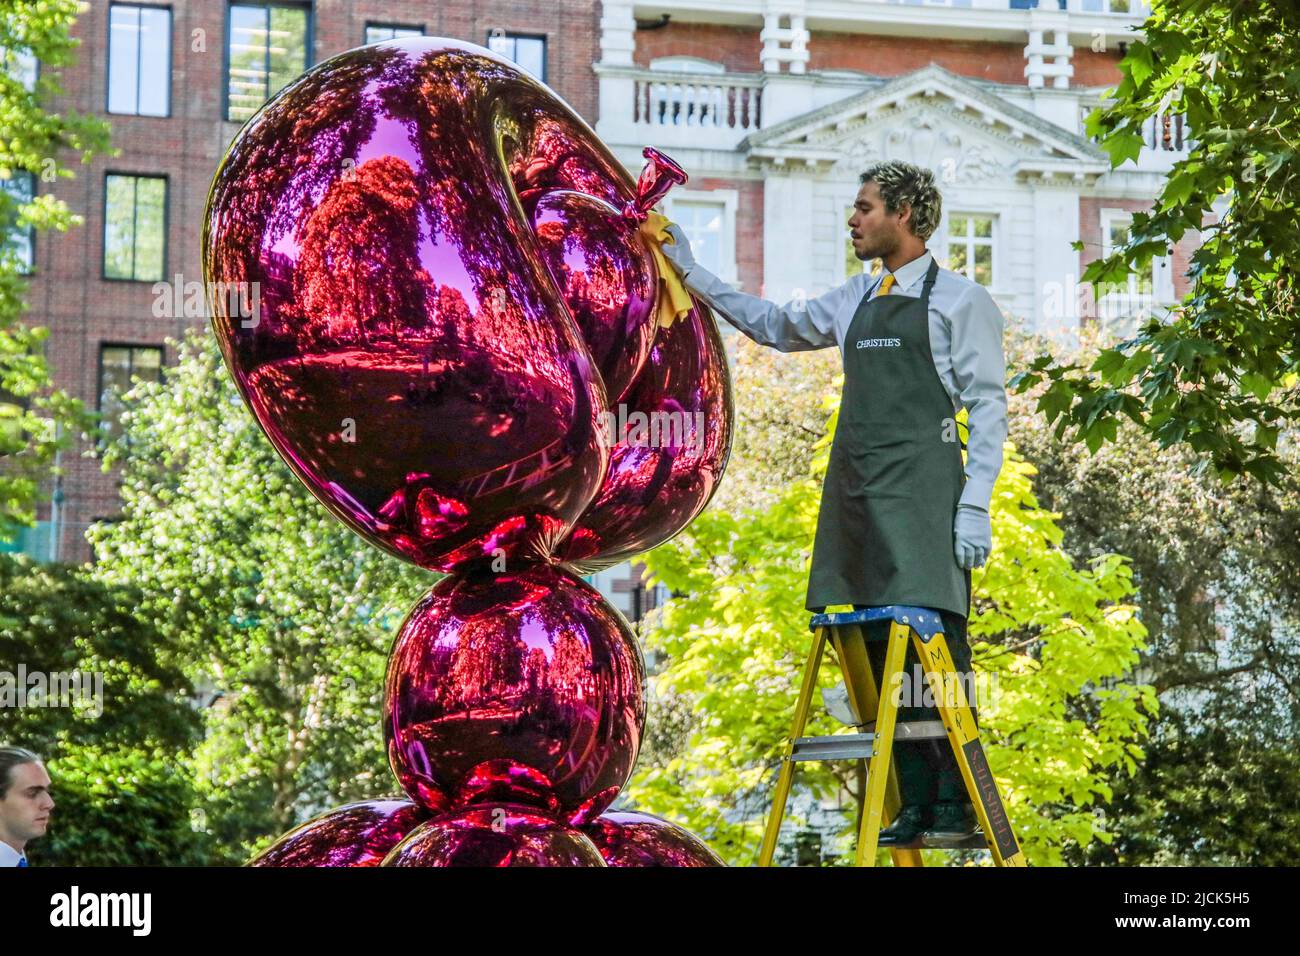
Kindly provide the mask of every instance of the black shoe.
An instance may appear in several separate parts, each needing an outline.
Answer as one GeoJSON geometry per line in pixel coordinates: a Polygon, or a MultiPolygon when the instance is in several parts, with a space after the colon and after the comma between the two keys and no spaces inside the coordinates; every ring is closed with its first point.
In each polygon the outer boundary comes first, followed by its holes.
{"type": "Polygon", "coordinates": [[[972,805],[968,803],[940,801],[934,805],[932,825],[925,832],[924,836],[948,839],[957,839],[971,836],[975,833],[978,823],[972,805]]]}
{"type": "Polygon", "coordinates": [[[895,846],[913,842],[924,832],[931,822],[931,808],[927,806],[913,805],[903,805],[890,825],[879,832],[878,846],[895,846]]]}

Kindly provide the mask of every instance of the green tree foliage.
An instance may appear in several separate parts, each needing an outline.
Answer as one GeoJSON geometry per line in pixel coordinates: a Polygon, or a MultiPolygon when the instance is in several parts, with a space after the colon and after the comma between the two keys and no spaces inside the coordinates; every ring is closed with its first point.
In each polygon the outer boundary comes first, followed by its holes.
{"type": "Polygon", "coordinates": [[[71,62],[77,42],[69,36],[70,27],[83,5],[71,0],[31,0],[0,5],[0,158],[0,212],[0,540],[6,539],[21,525],[32,524],[41,481],[48,475],[58,449],[66,443],[67,433],[87,429],[92,423],[80,401],[51,386],[50,371],[42,351],[47,329],[26,327],[20,320],[26,286],[23,263],[6,238],[11,230],[65,230],[81,221],[49,189],[60,178],[72,178],[72,172],[55,161],[60,150],[80,152],[83,163],[108,148],[108,125],[99,120],[66,111],[48,112],[43,104],[62,92],[56,71],[71,62]],[[40,62],[39,79],[31,91],[23,81],[30,57],[40,62]],[[30,201],[18,198],[27,191],[13,188],[30,176],[35,184],[30,201]]]}
{"type": "Polygon", "coordinates": [[[1141,41],[1132,42],[1120,65],[1123,75],[1112,105],[1091,114],[1086,127],[1110,154],[1114,167],[1137,157],[1142,144],[1142,123],[1169,110],[1184,114],[1194,141],[1186,158],[1175,164],[1151,212],[1134,214],[1129,243],[1086,268],[1082,281],[1119,282],[1132,272],[1148,271],[1151,259],[1190,232],[1202,231],[1202,243],[1191,259],[1189,295],[1168,321],[1151,320],[1133,338],[1101,352],[1090,364],[1063,362],[1045,353],[1011,380],[1016,389],[1047,382],[1039,404],[1060,437],[1068,429],[1092,450],[1116,438],[1121,415],[1133,420],[1164,447],[1184,442],[1225,481],[1242,472],[1268,483],[1280,481],[1286,468],[1276,452],[1279,429],[1300,419],[1300,305],[1297,281],[1297,150],[1300,137],[1300,26],[1294,0],[1158,0],[1141,41]],[[1229,209],[1221,221],[1210,222],[1214,202],[1228,195],[1229,209]]]}
{"type": "MultiPolygon", "coordinates": [[[[1128,563],[1118,554],[1101,555],[1086,568],[1077,568],[1061,547],[1060,515],[1040,509],[1032,490],[1033,469],[1008,444],[1007,459],[992,501],[995,548],[990,564],[973,574],[974,608],[970,629],[976,667],[990,676],[991,694],[979,701],[992,766],[1030,860],[1040,864],[1061,862],[1063,846],[1111,840],[1094,808],[1111,797],[1113,776],[1135,771],[1150,716],[1157,707],[1152,688],[1129,680],[1147,633],[1128,602],[1133,590],[1128,563]]],[[[770,507],[743,510],[712,507],[675,540],[646,556],[650,572],[675,593],[645,637],[647,646],[667,662],[654,681],[657,708],[696,716],[674,749],[662,741],[643,759],[628,790],[632,803],[679,821],[704,837],[734,865],[754,862],[780,751],[794,710],[797,684],[810,643],[803,603],[826,451],[834,428],[834,413],[812,464],[813,476],[789,484],[770,507]]],[[[849,764],[811,764],[801,768],[801,779],[820,797],[847,791],[861,803],[861,779],[849,764]]],[[[846,730],[815,707],[810,735],[846,730]]],[[[823,687],[837,682],[833,654],[820,676],[823,687]]],[[[856,813],[848,812],[845,832],[855,827],[856,813]]]]}
{"type": "Polygon", "coordinates": [[[1292,740],[1278,740],[1270,735],[1244,734],[1218,721],[1218,711],[1183,715],[1171,710],[1162,716],[1159,730],[1146,747],[1146,758],[1136,776],[1117,781],[1114,800],[1105,809],[1117,838],[1109,844],[1072,848],[1068,861],[1084,865],[1239,866],[1294,866],[1296,838],[1300,831],[1300,758],[1292,740]]]}
{"type": "Polygon", "coordinates": [[[43,756],[52,778],[56,807],[48,835],[30,847],[33,862],[56,865],[132,865],[206,862],[205,839],[192,828],[193,774],[188,757],[201,732],[201,721],[188,696],[190,685],[174,662],[167,637],[134,613],[140,596],[131,589],[94,582],[83,570],[0,556],[0,741],[27,747],[43,756]]]}
{"type": "MultiPolygon", "coordinates": [[[[1115,440],[1092,454],[1041,429],[1032,410],[1034,391],[1011,399],[1011,437],[1040,470],[1035,486],[1044,505],[1061,511],[1065,548],[1079,560],[1114,551],[1131,557],[1141,619],[1149,630],[1149,649],[1139,670],[1158,692],[1162,705],[1143,764],[1135,776],[1117,782],[1115,800],[1103,809],[1116,842],[1073,853],[1071,861],[1095,864],[1263,865],[1280,863],[1300,835],[1296,803],[1300,775],[1293,744],[1300,727],[1300,450],[1293,431],[1282,433],[1277,452],[1287,469],[1276,485],[1238,482],[1224,488],[1213,475],[1194,472],[1194,453],[1183,444],[1162,448],[1134,423],[1122,423],[1115,440]]],[[[1071,361],[1089,361],[1109,340],[1088,335],[1071,361]]],[[[1009,363],[1015,365],[1036,343],[1021,341],[1009,347],[1009,363]]]]}
{"type": "Polygon", "coordinates": [[[95,574],[106,583],[135,585],[144,593],[139,612],[177,643],[187,674],[204,695],[206,737],[195,753],[209,832],[221,846],[253,848],[315,812],[355,799],[383,796],[396,790],[385,759],[378,719],[388,646],[404,615],[436,578],[365,544],[318,503],[276,455],[238,396],[210,334],[192,331],[162,383],[141,383],[129,394],[122,441],[106,453],[106,467],[122,466],[122,519],[91,528],[97,558],[95,574]]]}
{"type": "MultiPolygon", "coordinates": [[[[1150,631],[1151,650],[1146,665],[1159,694],[1195,687],[1239,696],[1244,688],[1238,677],[1271,679],[1267,713],[1254,709],[1261,720],[1296,731],[1300,726],[1300,486],[1300,449],[1295,430],[1283,431],[1277,454],[1286,468],[1275,485],[1239,482],[1224,488],[1213,475],[1196,473],[1194,452],[1182,445],[1163,448],[1133,423],[1123,423],[1114,441],[1092,454],[1039,428],[1030,410],[1034,393],[1011,398],[1010,436],[1039,470],[1038,491],[1045,506],[1061,511],[1067,550],[1083,560],[1106,552],[1125,553],[1132,561],[1142,619],[1150,631]]],[[[1111,342],[1089,334],[1071,360],[1086,361],[1111,342]]],[[[1016,349],[1022,352],[1033,345],[1026,339],[1016,349]]]]}

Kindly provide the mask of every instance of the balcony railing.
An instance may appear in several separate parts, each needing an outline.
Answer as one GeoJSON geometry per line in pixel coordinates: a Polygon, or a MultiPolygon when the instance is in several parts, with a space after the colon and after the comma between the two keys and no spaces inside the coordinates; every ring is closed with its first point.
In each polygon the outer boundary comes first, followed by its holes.
{"type": "Polygon", "coordinates": [[[1148,118],[1143,125],[1143,138],[1145,146],[1158,152],[1186,153],[1193,142],[1186,126],[1185,115],[1169,110],[1148,118]]]}
{"type": "MultiPolygon", "coordinates": [[[[1187,123],[1185,115],[1172,109],[1166,109],[1160,113],[1149,117],[1142,124],[1143,147],[1136,162],[1138,169],[1144,171],[1168,173],[1177,162],[1185,158],[1196,142],[1187,123]]],[[[1097,105],[1107,105],[1093,100],[1080,103],[1080,130],[1084,130],[1086,117],[1097,105]]]]}
{"type": "Polygon", "coordinates": [[[701,127],[735,131],[742,136],[761,127],[761,76],[715,78],[709,74],[656,72],[652,77],[639,78],[634,81],[633,122],[640,126],[663,127],[701,127]]]}
{"type": "Polygon", "coordinates": [[[1107,13],[1126,16],[1148,16],[1150,12],[1150,0],[874,0],[893,5],[918,6],[930,6],[989,10],[1026,9],[1066,10],[1085,13],[1107,13]]]}

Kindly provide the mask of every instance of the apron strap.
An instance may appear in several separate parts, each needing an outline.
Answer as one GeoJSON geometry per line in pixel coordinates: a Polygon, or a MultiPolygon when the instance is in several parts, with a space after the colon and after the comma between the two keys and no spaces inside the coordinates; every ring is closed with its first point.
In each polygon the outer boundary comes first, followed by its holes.
{"type": "Polygon", "coordinates": [[[923,288],[922,299],[925,302],[928,310],[930,294],[938,274],[938,269],[937,260],[932,256],[932,260],[927,272],[923,288]]]}

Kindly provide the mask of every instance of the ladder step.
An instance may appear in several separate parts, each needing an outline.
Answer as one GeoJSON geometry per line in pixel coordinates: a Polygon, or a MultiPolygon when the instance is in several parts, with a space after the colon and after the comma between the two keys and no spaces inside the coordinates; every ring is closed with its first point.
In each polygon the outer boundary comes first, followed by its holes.
{"type": "MultiPolygon", "coordinates": [[[[840,760],[870,758],[874,752],[875,732],[797,738],[794,743],[790,759],[796,761],[827,760],[840,760]]],[[[910,721],[896,723],[895,745],[902,740],[946,738],[947,734],[941,721],[910,721]]]]}
{"type": "Polygon", "coordinates": [[[790,759],[794,761],[828,760],[841,760],[867,758],[873,755],[875,734],[871,733],[796,738],[794,742],[790,759]]]}
{"type": "MultiPolygon", "coordinates": [[[[872,732],[796,738],[790,759],[798,761],[870,758],[873,754],[873,748],[876,734],[872,732]]],[[[902,740],[912,740],[946,738],[947,734],[941,721],[910,721],[896,723],[895,743],[902,740]]],[[[871,728],[875,724],[866,724],[871,728]]]]}
{"type": "MultiPolygon", "coordinates": [[[[927,720],[925,721],[898,721],[895,726],[895,742],[902,740],[935,739],[947,737],[947,732],[941,720],[927,720]]],[[[865,725],[869,731],[874,729],[875,724],[872,722],[865,725]]]]}

